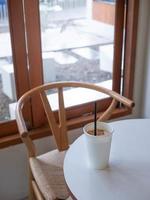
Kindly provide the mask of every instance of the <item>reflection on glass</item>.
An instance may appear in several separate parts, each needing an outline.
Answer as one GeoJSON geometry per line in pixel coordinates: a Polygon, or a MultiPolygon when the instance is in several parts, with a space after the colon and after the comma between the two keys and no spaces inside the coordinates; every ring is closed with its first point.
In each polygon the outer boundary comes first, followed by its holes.
{"type": "Polygon", "coordinates": [[[44,78],[44,82],[63,81],[82,81],[95,83],[99,84],[105,82],[105,87],[111,88],[113,57],[114,24],[115,10],[115,3],[109,3],[108,6],[103,7],[104,2],[96,2],[92,0],[48,0],[40,1],[40,12],[41,26],[42,48],[43,66],[44,78]],[[112,13],[111,16],[108,17],[107,13],[112,13]],[[100,8],[102,12],[97,12],[100,8]]]}
{"type": "Polygon", "coordinates": [[[16,118],[15,117],[15,106],[14,102],[16,101],[16,93],[14,75],[14,70],[12,60],[12,52],[11,45],[9,28],[8,19],[8,15],[7,4],[6,0],[1,0],[0,3],[0,121],[8,120],[16,118]]]}

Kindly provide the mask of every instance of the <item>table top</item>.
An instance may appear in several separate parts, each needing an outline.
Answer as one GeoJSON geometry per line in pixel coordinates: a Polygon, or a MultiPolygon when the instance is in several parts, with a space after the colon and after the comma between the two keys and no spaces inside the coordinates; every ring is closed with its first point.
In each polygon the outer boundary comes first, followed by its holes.
{"type": "Polygon", "coordinates": [[[64,173],[66,182],[70,190],[75,197],[79,200],[91,200],[95,199],[110,200],[150,200],[150,134],[150,119],[132,119],[128,120],[117,121],[109,124],[114,128],[110,157],[109,167],[104,170],[97,170],[91,169],[87,167],[87,152],[85,151],[84,140],[84,135],[80,136],[71,146],[67,152],[64,163],[64,173]]]}

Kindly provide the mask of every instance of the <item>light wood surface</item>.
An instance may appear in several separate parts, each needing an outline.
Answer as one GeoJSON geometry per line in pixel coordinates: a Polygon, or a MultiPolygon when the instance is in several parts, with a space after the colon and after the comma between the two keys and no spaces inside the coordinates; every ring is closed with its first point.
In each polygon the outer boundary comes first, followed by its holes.
{"type": "Polygon", "coordinates": [[[109,119],[111,115],[112,111],[113,112],[117,105],[118,101],[115,99],[114,98],[111,104],[108,108],[102,115],[102,116],[99,117],[98,121],[105,121],[109,119]]]}
{"type": "Polygon", "coordinates": [[[60,123],[59,127],[60,131],[60,139],[61,147],[62,151],[64,149],[68,149],[69,146],[68,145],[67,131],[66,116],[65,108],[64,104],[63,89],[64,88],[60,88],[58,89],[59,107],[59,123],[60,123]]]}
{"type": "Polygon", "coordinates": [[[54,114],[51,108],[51,106],[50,106],[47,98],[45,92],[42,91],[40,94],[41,94],[41,98],[43,103],[44,109],[47,116],[48,122],[52,131],[52,132],[54,135],[56,142],[59,148],[60,144],[61,146],[60,141],[60,134],[58,126],[56,120],[54,116],[54,114]]]}

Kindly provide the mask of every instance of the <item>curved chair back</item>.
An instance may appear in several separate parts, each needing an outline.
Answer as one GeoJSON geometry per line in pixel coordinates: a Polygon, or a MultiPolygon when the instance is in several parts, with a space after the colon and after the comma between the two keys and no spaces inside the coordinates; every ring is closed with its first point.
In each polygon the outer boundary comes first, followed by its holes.
{"type": "Polygon", "coordinates": [[[22,109],[24,105],[32,96],[36,94],[40,94],[40,97],[42,101],[43,105],[48,121],[50,127],[53,135],[54,135],[56,142],[58,150],[61,151],[68,149],[69,146],[68,141],[67,132],[66,117],[66,113],[64,104],[64,100],[63,89],[67,87],[78,87],[90,89],[103,93],[111,97],[112,97],[112,102],[108,108],[98,120],[104,121],[109,119],[118,102],[120,102],[131,109],[134,105],[134,102],[126,98],[115,92],[110,90],[103,87],[88,83],[74,82],[58,82],[56,83],[51,83],[43,85],[37,87],[32,89],[24,94],[18,101],[17,103],[16,114],[16,118],[19,131],[22,139],[28,148],[29,156],[35,156],[35,150],[34,145],[31,140],[29,135],[29,131],[28,130],[23,116],[22,109]],[[58,102],[59,108],[58,112],[59,116],[59,122],[58,124],[56,120],[50,104],[47,97],[46,92],[46,91],[52,89],[57,89],[58,95],[58,102]]]}

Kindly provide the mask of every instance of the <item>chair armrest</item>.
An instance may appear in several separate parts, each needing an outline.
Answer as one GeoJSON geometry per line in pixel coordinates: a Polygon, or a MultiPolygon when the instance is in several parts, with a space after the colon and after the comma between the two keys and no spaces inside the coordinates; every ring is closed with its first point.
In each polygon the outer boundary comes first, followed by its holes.
{"type": "Polygon", "coordinates": [[[130,108],[134,107],[135,105],[134,101],[131,100],[121,95],[116,92],[112,91],[110,91],[110,96],[111,96],[119,102],[124,104],[126,106],[130,108]]]}

